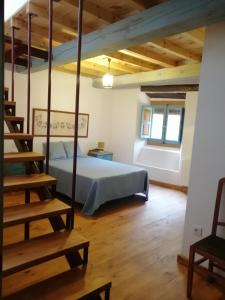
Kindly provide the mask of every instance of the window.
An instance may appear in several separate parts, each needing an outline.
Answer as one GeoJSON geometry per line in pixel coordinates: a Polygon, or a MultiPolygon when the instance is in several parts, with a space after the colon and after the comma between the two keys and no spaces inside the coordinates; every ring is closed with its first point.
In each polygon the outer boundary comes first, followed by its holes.
{"type": "Polygon", "coordinates": [[[156,144],[177,144],[177,145],[181,144],[182,139],[184,116],[184,107],[180,105],[167,104],[164,105],[143,106],[142,114],[141,133],[141,138],[148,139],[151,143],[156,144]]]}

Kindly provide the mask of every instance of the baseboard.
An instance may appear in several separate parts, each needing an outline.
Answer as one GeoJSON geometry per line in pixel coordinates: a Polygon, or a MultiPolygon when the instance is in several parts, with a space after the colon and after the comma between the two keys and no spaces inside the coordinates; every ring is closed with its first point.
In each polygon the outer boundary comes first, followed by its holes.
{"type": "MultiPolygon", "coordinates": [[[[202,266],[196,265],[195,268],[195,272],[200,275],[206,279],[208,279],[208,273],[206,268],[202,266]]],[[[177,263],[186,267],[188,267],[189,262],[188,258],[182,255],[178,254],[177,257],[177,263]]]]}
{"type": "Polygon", "coordinates": [[[166,188],[176,190],[182,192],[186,194],[188,193],[188,187],[186,186],[181,186],[168,183],[164,182],[157,181],[155,180],[151,180],[150,178],[149,183],[151,184],[166,188]]]}
{"type": "MultiPolygon", "coordinates": [[[[209,272],[207,268],[203,266],[197,265],[195,265],[195,272],[206,280],[210,279],[209,278],[209,272]]],[[[217,287],[224,289],[223,290],[224,293],[225,280],[222,276],[218,275],[218,276],[213,278],[213,282],[217,285],[217,287]]],[[[184,266],[188,268],[188,264],[189,262],[188,258],[182,255],[178,254],[177,257],[177,263],[184,266]]]]}
{"type": "Polygon", "coordinates": [[[188,258],[180,254],[178,254],[177,257],[177,263],[187,267],[188,265],[188,258]]]}

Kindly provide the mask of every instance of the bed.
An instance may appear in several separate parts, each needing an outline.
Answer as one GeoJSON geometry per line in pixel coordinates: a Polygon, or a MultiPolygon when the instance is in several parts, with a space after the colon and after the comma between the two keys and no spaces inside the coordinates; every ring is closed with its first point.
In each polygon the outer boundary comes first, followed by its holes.
{"type": "MultiPolygon", "coordinates": [[[[139,193],[143,193],[146,201],[148,198],[148,174],[146,170],[135,166],[112,161],[109,161],[93,157],[82,155],[78,155],[77,160],[77,175],[76,198],[76,202],[83,204],[82,213],[86,215],[91,215],[103,204],[109,201],[127,197],[139,193]]],[[[72,188],[71,189],[72,181],[73,159],[65,155],[63,158],[51,160],[49,162],[49,173],[53,176],[57,178],[57,192],[65,195],[71,198],[72,188]]]]}

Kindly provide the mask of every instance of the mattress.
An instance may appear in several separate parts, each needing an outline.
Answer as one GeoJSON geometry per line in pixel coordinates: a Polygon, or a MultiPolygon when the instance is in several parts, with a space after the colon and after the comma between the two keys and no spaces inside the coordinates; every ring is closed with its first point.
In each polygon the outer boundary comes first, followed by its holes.
{"type": "MultiPolygon", "coordinates": [[[[103,204],[109,201],[129,196],[138,193],[144,193],[147,199],[148,189],[148,172],[142,168],[113,161],[109,161],[88,156],[79,156],[77,160],[76,196],[75,201],[84,205],[83,206],[82,213],[86,215],[91,215],[103,204]]],[[[72,192],[72,183],[73,159],[63,159],[61,160],[50,160],[49,165],[49,173],[53,176],[57,178],[57,191],[71,198],[72,192]]]]}

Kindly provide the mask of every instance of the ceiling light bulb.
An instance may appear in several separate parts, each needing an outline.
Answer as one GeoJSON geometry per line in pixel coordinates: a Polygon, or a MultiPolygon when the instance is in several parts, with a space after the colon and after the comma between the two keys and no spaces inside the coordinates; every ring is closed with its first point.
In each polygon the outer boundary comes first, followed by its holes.
{"type": "Polygon", "coordinates": [[[113,83],[114,79],[113,75],[109,73],[108,73],[104,75],[102,79],[102,83],[104,88],[111,88],[113,87],[113,83]]]}

